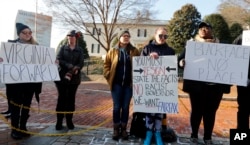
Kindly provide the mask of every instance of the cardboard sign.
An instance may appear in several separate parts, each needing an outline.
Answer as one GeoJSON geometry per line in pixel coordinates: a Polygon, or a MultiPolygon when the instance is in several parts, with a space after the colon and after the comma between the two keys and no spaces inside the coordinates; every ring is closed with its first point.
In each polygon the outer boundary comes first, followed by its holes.
{"type": "Polygon", "coordinates": [[[176,56],[161,56],[157,59],[150,58],[149,56],[141,56],[139,57],[133,57],[133,96],[134,112],[158,113],[178,113],[178,77],[177,60],[176,56]]]}
{"type": "Polygon", "coordinates": [[[236,45],[225,44],[213,43],[198,42],[192,41],[188,41],[186,47],[185,65],[184,72],[184,79],[194,80],[215,83],[226,84],[243,86],[247,86],[248,74],[248,67],[249,61],[250,47],[246,46],[236,45]]]}
{"type": "Polygon", "coordinates": [[[26,44],[16,43],[6,43],[2,42],[1,45],[0,56],[3,60],[0,65],[0,83],[15,83],[34,82],[55,81],[60,79],[58,71],[57,66],[55,63],[56,58],[55,54],[55,50],[52,48],[47,47],[43,46],[26,44]]]}

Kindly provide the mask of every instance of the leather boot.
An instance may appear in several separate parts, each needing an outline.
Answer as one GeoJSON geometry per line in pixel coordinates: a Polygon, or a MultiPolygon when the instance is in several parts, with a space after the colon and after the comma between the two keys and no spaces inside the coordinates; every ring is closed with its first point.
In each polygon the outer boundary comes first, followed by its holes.
{"type": "Polygon", "coordinates": [[[55,128],[57,130],[62,130],[63,126],[62,127],[63,122],[64,114],[57,113],[57,120],[55,128]]]}
{"type": "Polygon", "coordinates": [[[29,137],[30,135],[31,134],[25,132],[28,131],[26,126],[28,118],[29,118],[29,115],[22,115],[20,119],[20,129],[24,132],[21,132],[21,135],[24,137],[29,137]]]}
{"type": "Polygon", "coordinates": [[[13,115],[12,113],[11,118],[11,125],[12,129],[11,133],[11,137],[16,140],[22,139],[22,136],[20,132],[16,130],[19,129],[19,122],[20,116],[16,115],[13,115]]]}
{"type": "Polygon", "coordinates": [[[160,131],[157,131],[154,133],[155,137],[156,145],[164,145],[162,140],[161,133],[160,131]]]}
{"type": "Polygon", "coordinates": [[[73,115],[72,113],[68,113],[70,114],[66,114],[66,122],[68,129],[74,129],[74,125],[72,121],[73,115]]]}
{"type": "Polygon", "coordinates": [[[144,141],[144,145],[151,145],[151,141],[153,134],[151,130],[148,130],[146,133],[146,137],[144,141]]]}
{"type": "Polygon", "coordinates": [[[114,124],[113,127],[114,129],[112,139],[117,141],[119,138],[119,134],[120,124],[114,124]]]}
{"type": "Polygon", "coordinates": [[[121,135],[123,140],[128,140],[128,136],[127,132],[126,128],[127,130],[127,124],[122,123],[121,128],[121,135]]]}

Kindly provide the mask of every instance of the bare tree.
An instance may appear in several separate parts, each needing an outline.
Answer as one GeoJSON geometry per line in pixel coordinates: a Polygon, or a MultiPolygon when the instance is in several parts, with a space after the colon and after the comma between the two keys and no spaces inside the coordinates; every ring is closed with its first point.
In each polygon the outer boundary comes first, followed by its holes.
{"type": "Polygon", "coordinates": [[[126,22],[133,23],[137,23],[140,21],[147,19],[151,16],[153,16],[151,8],[152,8],[156,0],[43,0],[45,4],[49,7],[51,14],[52,12],[54,22],[59,22],[61,25],[68,26],[75,28],[85,33],[85,35],[90,35],[94,39],[107,51],[110,49],[111,43],[113,39],[114,39],[116,35],[115,31],[118,23],[122,24],[126,22]],[[97,26],[97,24],[102,24],[102,31],[97,26]],[[99,34],[100,35],[94,35],[93,30],[99,34]],[[105,42],[100,41],[105,39],[105,42]]]}
{"type": "Polygon", "coordinates": [[[219,5],[218,9],[221,15],[224,17],[228,24],[230,26],[235,23],[238,23],[242,25],[243,26],[249,26],[250,24],[250,8],[249,10],[250,4],[250,0],[236,0],[238,1],[232,0],[220,0],[223,2],[219,5]]]}

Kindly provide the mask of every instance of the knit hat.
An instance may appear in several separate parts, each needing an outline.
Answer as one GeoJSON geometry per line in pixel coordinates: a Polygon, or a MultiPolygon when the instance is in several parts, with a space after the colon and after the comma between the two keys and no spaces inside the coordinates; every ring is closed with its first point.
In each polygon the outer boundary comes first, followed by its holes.
{"type": "Polygon", "coordinates": [[[201,28],[205,26],[211,28],[213,27],[208,23],[203,21],[204,22],[200,22],[198,26],[198,28],[201,28]]]}
{"type": "Polygon", "coordinates": [[[120,31],[117,36],[119,40],[121,36],[126,33],[129,34],[130,37],[130,34],[128,30],[122,30],[124,31],[120,31]]]}
{"type": "Polygon", "coordinates": [[[18,37],[19,35],[22,31],[23,30],[27,28],[30,29],[28,26],[21,23],[16,23],[16,29],[18,37]]]}

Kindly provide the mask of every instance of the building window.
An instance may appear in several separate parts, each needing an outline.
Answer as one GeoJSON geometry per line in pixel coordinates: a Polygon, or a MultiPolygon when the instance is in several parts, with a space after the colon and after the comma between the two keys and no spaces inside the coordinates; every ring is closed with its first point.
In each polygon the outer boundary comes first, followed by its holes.
{"type": "Polygon", "coordinates": [[[147,37],[147,29],[138,29],[137,32],[137,37],[147,37]]]}
{"type": "Polygon", "coordinates": [[[93,28],[92,33],[94,35],[99,34],[97,35],[101,35],[101,28],[93,28]],[[97,30],[97,31],[96,32],[96,30],[97,30]]]}
{"type": "Polygon", "coordinates": [[[100,53],[100,44],[92,44],[91,49],[91,53],[100,53]]]}

